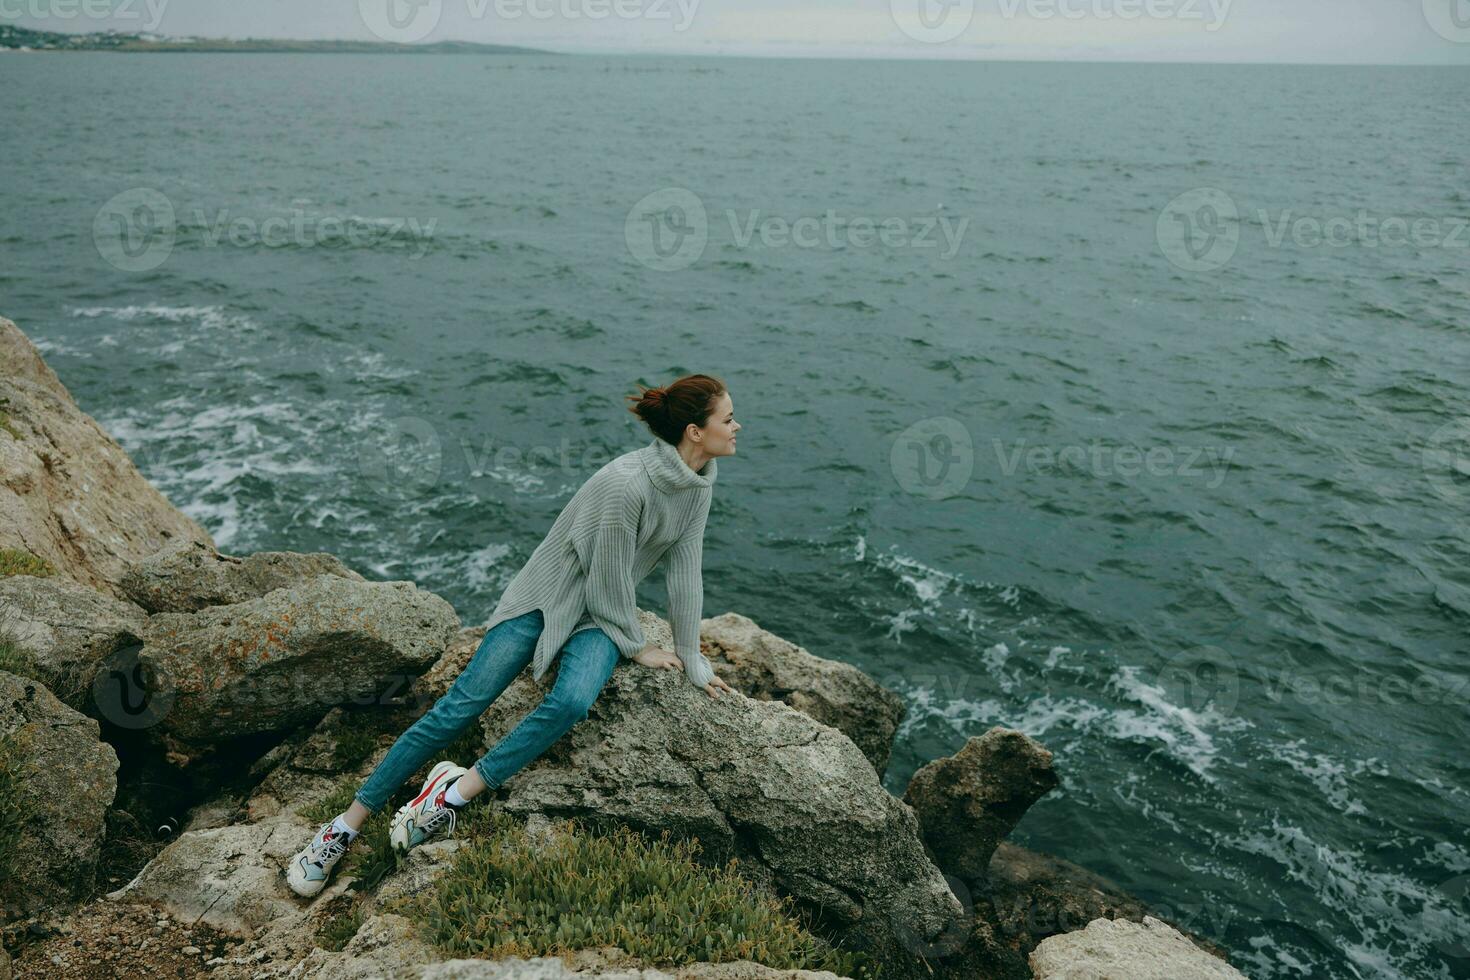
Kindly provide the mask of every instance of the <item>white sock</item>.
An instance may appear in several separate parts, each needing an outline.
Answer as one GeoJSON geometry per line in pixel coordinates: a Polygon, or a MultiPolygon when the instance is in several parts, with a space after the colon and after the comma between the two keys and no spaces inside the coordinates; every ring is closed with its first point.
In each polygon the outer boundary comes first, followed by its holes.
{"type": "Polygon", "coordinates": [[[343,814],[338,814],[332,822],[333,828],[338,832],[347,834],[349,840],[353,839],[359,831],[354,830],[345,822],[343,814]]]}
{"type": "Polygon", "coordinates": [[[445,796],[446,802],[454,806],[459,807],[464,806],[468,801],[459,793],[458,786],[458,778],[449,786],[445,796]]]}

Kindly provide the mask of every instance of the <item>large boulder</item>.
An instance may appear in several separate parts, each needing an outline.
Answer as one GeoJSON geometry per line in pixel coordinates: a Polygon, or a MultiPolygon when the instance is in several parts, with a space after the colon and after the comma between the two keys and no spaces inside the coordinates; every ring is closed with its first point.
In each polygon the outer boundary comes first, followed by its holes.
{"type": "MultiPolygon", "coordinates": [[[[813,655],[801,647],[758,626],[752,619],[732,611],[701,621],[701,646],[719,676],[751,698],[780,701],[827,725],[843,731],[866,756],[880,777],[885,772],[895,734],[906,710],[902,698],[850,664],[813,655]]],[[[659,632],[660,641],[672,649],[672,637],[659,632]]]]}
{"type": "MultiPolygon", "coordinates": [[[[706,860],[717,863],[738,856],[743,873],[762,885],[792,895],[821,921],[818,931],[852,949],[867,950],[887,964],[888,976],[907,976],[918,968],[920,954],[933,954],[939,936],[968,930],[968,923],[946,880],[925,856],[912,811],[882,787],[869,761],[844,734],[780,703],[727,695],[715,700],[688,684],[683,675],[620,664],[583,721],[499,789],[482,795],[488,804],[525,818],[578,816],[591,823],[698,837],[706,860]]],[[[242,806],[250,820],[295,813],[303,802],[322,798],[341,783],[331,775],[344,739],[361,746],[365,727],[377,748],[358,764],[335,770],[363,779],[406,725],[446,688],[474,650],[484,630],[461,630],[434,668],[420,676],[420,696],[399,709],[369,709],[330,714],[310,732],[288,738],[269,773],[242,806]]],[[[526,670],[480,718],[484,745],[500,739],[554,687],[554,672],[538,685],[526,670]]],[[[223,813],[238,805],[232,802],[210,812],[223,813]]]]}
{"type": "Polygon", "coordinates": [[[945,871],[967,879],[985,876],[995,849],[1035,801],[1058,785],[1051,753],[1022,732],[996,726],[981,736],[971,736],[956,754],[929,762],[913,774],[903,798],[913,807],[922,826],[924,839],[945,871]]]}
{"type": "Polygon", "coordinates": [[[308,908],[286,887],[282,870],[317,828],[292,815],[280,815],[256,823],[236,824],[184,832],[153,858],[134,879],[106,896],[116,901],[155,902],[181,920],[204,924],[225,933],[249,939],[268,929],[295,928],[305,921],[308,908]]]}
{"type": "Polygon", "coordinates": [[[11,641],[24,656],[27,673],[45,684],[64,704],[83,712],[98,668],[116,651],[141,642],[147,619],[145,611],[132,603],[65,578],[17,575],[0,578],[0,638],[11,641]]]}
{"type": "MultiPolygon", "coordinates": [[[[748,698],[781,702],[826,725],[839,729],[855,743],[881,777],[890,755],[893,739],[905,711],[902,699],[853,666],[817,656],[764,629],[746,616],[730,612],[701,620],[701,648],[719,675],[748,698]]],[[[414,683],[414,695],[425,708],[444,693],[472,656],[487,631],[480,626],[464,628],[448,647],[445,656],[414,683]]],[[[647,640],[673,650],[672,625],[656,614],[640,609],[637,615],[647,640]]]]}
{"type": "Polygon", "coordinates": [[[180,511],[143,477],[125,451],[75,401],[29,340],[13,322],[0,317],[0,549],[17,549],[45,560],[64,577],[119,598],[127,598],[117,584],[129,565],[177,541],[194,540],[214,545],[207,531],[180,511]]]}
{"type": "Polygon", "coordinates": [[[278,588],[294,585],[326,573],[361,583],[365,578],[328,553],[258,552],[242,557],[222,555],[207,543],[186,540],[130,565],[119,584],[131,599],[150,613],[198,611],[207,607],[237,603],[262,596],[278,588]]]}
{"type": "Polygon", "coordinates": [[[1177,930],[1153,917],[1145,917],[1141,923],[1123,919],[1112,920],[1103,918],[1091,922],[1084,929],[1051,937],[1040,943],[1030,955],[1030,964],[1036,980],[1245,980],[1245,976],[1222,960],[1199,948],[1177,930]]]}
{"type": "Polygon", "coordinates": [[[11,799],[24,799],[23,819],[6,844],[9,871],[0,882],[0,918],[15,919],[84,898],[92,891],[105,827],[105,814],[115,795],[118,758],[112,747],[101,741],[99,723],[62,703],[40,682],[0,670],[0,739],[6,740],[11,776],[3,790],[11,799]]]}
{"type": "Polygon", "coordinates": [[[201,745],[247,734],[284,731],[321,715],[334,705],[370,696],[386,687],[399,687],[435,662],[460,625],[452,607],[437,595],[417,589],[412,582],[360,582],[327,573],[232,605],[208,607],[193,613],[160,613],[150,618],[139,661],[150,698],[167,707],[160,708],[159,731],[189,744],[201,745]]]}
{"type": "MultiPolygon", "coordinates": [[[[489,795],[493,804],[520,816],[539,811],[557,820],[570,816],[699,838],[705,857],[719,863],[736,856],[744,872],[761,884],[790,895],[813,913],[818,931],[850,948],[873,954],[889,977],[928,976],[917,955],[964,917],[959,902],[922,848],[913,811],[882,787],[870,762],[846,735],[779,702],[755,700],[737,693],[712,700],[678,672],[657,671],[620,663],[583,722],[489,795]]],[[[503,737],[545,694],[523,673],[481,717],[491,742],[503,737]]]]}

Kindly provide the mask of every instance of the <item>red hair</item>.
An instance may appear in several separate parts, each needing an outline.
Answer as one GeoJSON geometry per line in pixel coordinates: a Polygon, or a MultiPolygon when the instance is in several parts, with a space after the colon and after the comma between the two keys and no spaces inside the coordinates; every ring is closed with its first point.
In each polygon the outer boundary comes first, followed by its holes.
{"type": "Polygon", "coordinates": [[[728,390],[720,379],[706,374],[692,374],[681,378],[662,388],[645,387],[641,393],[627,396],[634,403],[628,409],[640,417],[655,435],[674,446],[679,444],[688,425],[705,426],[717,399],[728,390]]]}

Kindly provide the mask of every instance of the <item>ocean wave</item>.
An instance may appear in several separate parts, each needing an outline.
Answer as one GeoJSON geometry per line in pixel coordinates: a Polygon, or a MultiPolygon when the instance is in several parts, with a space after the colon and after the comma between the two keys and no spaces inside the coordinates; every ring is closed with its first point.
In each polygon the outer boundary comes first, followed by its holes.
{"type": "Polygon", "coordinates": [[[1273,814],[1269,827],[1226,839],[1226,844],[1277,863],[1289,881],[1306,887],[1353,928],[1343,931],[1337,923],[1317,923],[1324,933],[1338,936],[1348,967],[1362,980],[1448,980],[1452,975],[1445,960],[1470,945],[1470,933],[1459,907],[1456,879],[1445,873],[1445,884],[1428,885],[1397,872],[1377,869],[1363,852],[1314,840],[1307,831],[1273,814]]]}
{"type": "Polygon", "coordinates": [[[121,322],[148,321],[167,323],[182,323],[205,328],[257,329],[258,325],[246,315],[227,312],[222,306],[172,306],[157,304],[142,305],[75,307],[69,309],[68,314],[73,317],[90,319],[105,318],[121,322]]]}

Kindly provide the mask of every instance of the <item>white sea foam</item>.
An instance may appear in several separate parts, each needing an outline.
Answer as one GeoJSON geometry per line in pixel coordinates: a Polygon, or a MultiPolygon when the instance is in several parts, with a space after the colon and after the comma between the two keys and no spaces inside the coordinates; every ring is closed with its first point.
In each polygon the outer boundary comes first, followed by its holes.
{"type": "Polygon", "coordinates": [[[1143,711],[1120,709],[1109,713],[1111,733],[1120,739],[1162,743],[1169,755],[1182,763],[1203,779],[1214,781],[1210,771],[1220,755],[1210,729],[1240,730],[1251,726],[1242,718],[1227,718],[1212,706],[1200,712],[1170,703],[1163,689],[1142,679],[1140,668],[1125,664],[1109,678],[1106,688],[1117,691],[1122,697],[1141,706],[1143,711]]]}
{"type": "Polygon", "coordinates": [[[185,323],[206,328],[254,329],[258,325],[247,316],[229,313],[221,306],[170,306],[158,304],[145,305],[74,307],[68,311],[71,316],[90,319],[103,318],[121,322],[131,322],[140,320],[168,323],[185,323]]]}
{"type": "Polygon", "coordinates": [[[1421,980],[1425,978],[1449,978],[1446,954],[1464,949],[1470,942],[1470,930],[1459,908],[1459,896],[1417,882],[1400,873],[1377,870],[1363,853],[1320,843],[1299,827],[1273,816],[1269,825],[1223,841],[1228,845],[1268,858],[1282,867],[1285,877],[1310,889],[1335,913],[1354,928],[1340,948],[1361,980],[1421,980]]]}
{"type": "Polygon", "coordinates": [[[1283,763],[1312,782],[1321,794],[1340,812],[1347,814],[1366,814],[1367,810],[1361,802],[1351,796],[1347,782],[1348,772],[1347,766],[1319,753],[1315,753],[1304,748],[1302,739],[1290,742],[1269,744],[1268,751],[1271,757],[1283,763]]]}
{"type": "Polygon", "coordinates": [[[93,354],[59,340],[32,337],[32,342],[39,352],[46,356],[60,355],[83,358],[90,358],[93,354]]]}

